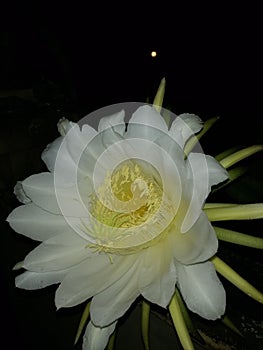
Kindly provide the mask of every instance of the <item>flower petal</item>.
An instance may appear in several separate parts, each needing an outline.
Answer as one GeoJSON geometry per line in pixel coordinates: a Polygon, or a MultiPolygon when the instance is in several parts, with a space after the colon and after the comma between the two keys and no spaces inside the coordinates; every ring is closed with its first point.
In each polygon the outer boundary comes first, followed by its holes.
{"type": "Polygon", "coordinates": [[[53,284],[60,283],[66,275],[68,271],[69,270],[64,270],[62,271],[48,272],[42,273],[27,271],[23,273],[16,277],[15,282],[17,287],[22,289],[31,290],[41,289],[48,286],[53,284]]]}
{"type": "Polygon", "coordinates": [[[130,256],[125,259],[121,256],[112,256],[111,261],[105,253],[101,252],[102,253],[94,253],[94,257],[91,259],[87,259],[72,269],[63,281],[56,292],[55,301],[57,307],[69,307],[77,305],[105,289],[119,279],[134,262],[136,256],[130,256]]]}
{"type": "Polygon", "coordinates": [[[176,270],[173,259],[172,248],[171,243],[169,239],[164,240],[156,245],[145,250],[143,256],[143,260],[142,265],[140,269],[139,280],[139,286],[141,294],[148,300],[165,308],[169,303],[173,295],[175,290],[176,278],[176,270]]]}
{"type": "Polygon", "coordinates": [[[217,276],[214,266],[211,262],[207,262],[198,264],[186,266],[177,263],[178,279],[179,288],[187,305],[190,310],[209,320],[214,320],[222,316],[225,312],[226,296],[223,286],[217,276]]]}
{"type": "Polygon", "coordinates": [[[168,128],[164,119],[157,111],[154,107],[147,105],[143,105],[145,106],[140,107],[136,110],[132,116],[129,121],[128,128],[126,134],[125,133],[126,138],[139,138],[146,139],[151,141],[157,139],[162,134],[168,132],[168,128]]]}
{"type": "Polygon", "coordinates": [[[167,133],[168,129],[167,124],[166,124],[164,119],[156,109],[154,106],[146,105],[140,107],[135,111],[130,119],[129,123],[141,124],[150,126],[160,130],[167,133]]]}
{"type": "Polygon", "coordinates": [[[69,153],[76,165],[78,165],[78,162],[83,152],[88,146],[91,141],[96,137],[97,133],[97,131],[87,124],[80,129],[79,125],[71,122],[72,127],[71,128],[67,133],[64,139],[64,141],[66,144],[69,153]]]}
{"type": "MultiPolygon", "coordinates": [[[[47,146],[42,153],[41,157],[44,162],[46,165],[49,171],[53,172],[55,167],[55,163],[57,158],[57,155],[63,141],[63,137],[59,137],[56,139],[51,143],[47,145],[47,146]]],[[[73,161],[69,155],[68,152],[66,153],[64,153],[64,163],[67,167],[71,162],[73,165],[73,161]]]]}
{"type": "Polygon", "coordinates": [[[55,215],[43,210],[32,203],[24,205],[18,207],[11,212],[8,217],[7,220],[12,228],[17,232],[35,240],[42,241],[46,240],[58,234],[66,231],[71,229],[64,219],[62,215],[55,215]]]}
{"type": "Polygon", "coordinates": [[[29,177],[22,182],[23,188],[26,194],[36,205],[49,212],[53,214],[60,214],[63,212],[64,217],[65,216],[77,218],[80,217],[86,217],[88,213],[88,209],[84,206],[82,200],[79,196],[78,189],[73,185],[66,188],[58,187],[57,182],[55,187],[55,179],[54,174],[47,172],[44,173],[36,174],[29,177]]]}
{"type": "Polygon", "coordinates": [[[83,339],[83,345],[82,350],[101,350],[105,349],[109,340],[110,335],[112,334],[115,329],[117,321],[108,326],[103,328],[94,326],[91,321],[87,324],[86,330],[83,339]]]}
{"type": "Polygon", "coordinates": [[[123,135],[125,131],[125,124],[124,120],[125,114],[124,110],[121,110],[121,111],[109,116],[104,117],[100,119],[98,127],[98,131],[100,132],[109,128],[111,128],[116,132],[123,136],[123,135]]]}
{"type": "Polygon", "coordinates": [[[206,198],[210,192],[212,186],[227,179],[228,177],[227,171],[212,157],[199,153],[190,153],[187,159],[187,165],[188,179],[191,199],[184,221],[182,225],[182,232],[188,231],[195,222],[199,216],[206,198]]]}
{"type": "Polygon", "coordinates": [[[186,142],[191,136],[201,130],[203,123],[201,119],[197,116],[193,114],[185,113],[176,117],[171,126],[169,132],[169,134],[181,147],[183,149],[186,142]]]}
{"type": "Polygon", "coordinates": [[[94,254],[87,246],[87,241],[80,237],[73,230],[67,233],[65,232],[57,236],[51,238],[42,243],[27,255],[24,261],[23,267],[31,271],[40,272],[56,271],[65,269],[73,266],[79,263],[85,259],[90,257],[94,254]]]}
{"type": "Polygon", "coordinates": [[[139,295],[140,294],[138,286],[139,264],[139,260],[137,260],[127,268],[125,274],[119,275],[119,279],[114,282],[107,288],[95,295],[92,299],[90,308],[91,318],[92,322],[97,326],[103,327],[109,325],[123,315],[139,295]]]}
{"type": "Polygon", "coordinates": [[[27,204],[31,202],[30,198],[27,196],[23,188],[22,183],[21,181],[18,181],[14,188],[14,193],[19,201],[24,204],[27,204]]]}
{"type": "Polygon", "coordinates": [[[61,213],[60,208],[59,208],[55,194],[54,177],[51,173],[45,172],[44,173],[36,174],[29,177],[22,182],[23,189],[28,197],[38,206],[52,213],[59,214],[61,213]]]}
{"type": "Polygon", "coordinates": [[[201,212],[200,216],[191,229],[184,233],[178,232],[170,234],[173,240],[173,246],[174,256],[176,260],[184,264],[191,264],[204,261],[208,259],[215,254],[218,248],[218,242],[216,234],[212,226],[205,213],[201,212]]]}

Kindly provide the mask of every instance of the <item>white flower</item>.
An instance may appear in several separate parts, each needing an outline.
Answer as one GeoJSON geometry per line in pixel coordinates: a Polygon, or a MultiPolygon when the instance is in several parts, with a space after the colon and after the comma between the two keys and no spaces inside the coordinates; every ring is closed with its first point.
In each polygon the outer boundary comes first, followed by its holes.
{"type": "Polygon", "coordinates": [[[27,271],[16,277],[16,286],[25,289],[39,289],[55,283],[60,283],[55,298],[57,308],[75,306],[91,298],[91,320],[86,331],[83,349],[104,349],[117,321],[139,295],[163,307],[167,307],[175,291],[177,285],[189,309],[208,319],[214,320],[222,315],[225,309],[225,292],[216,274],[214,265],[207,260],[217,252],[218,242],[214,230],[202,208],[212,186],[227,179],[227,172],[213,158],[200,153],[191,153],[186,159],[183,151],[186,141],[202,128],[202,123],[196,115],[184,114],[176,118],[169,129],[164,120],[154,107],[146,105],[137,109],[130,120],[126,131],[123,111],[101,119],[97,130],[86,124],[80,128],[77,124],[64,120],[58,125],[62,136],[54,141],[43,153],[42,157],[49,171],[29,177],[16,187],[16,195],[23,205],[15,209],[8,217],[9,223],[15,231],[42,243],[25,257],[23,266],[27,271]]]}

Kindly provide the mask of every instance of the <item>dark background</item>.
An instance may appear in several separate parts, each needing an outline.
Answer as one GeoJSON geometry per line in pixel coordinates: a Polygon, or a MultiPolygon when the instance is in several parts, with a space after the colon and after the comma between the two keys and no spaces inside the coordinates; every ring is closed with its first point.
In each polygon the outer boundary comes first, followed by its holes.
{"type": "MultiPolygon", "coordinates": [[[[15,234],[3,220],[18,203],[12,193],[15,182],[45,169],[39,157],[45,146],[57,136],[56,123],[63,116],[76,121],[98,108],[115,103],[152,101],[162,76],[167,82],[164,106],[176,113],[191,112],[197,114],[204,120],[214,116],[220,116],[217,126],[202,140],[206,153],[215,154],[233,145],[246,146],[263,142],[262,101],[262,22],[259,10],[251,5],[225,6],[214,3],[209,7],[185,3],[185,8],[151,3],[144,9],[141,4],[124,2],[120,5],[112,3],[84,4],[74,3],[57,5],[45,3],[27,7],[24,2],[2,10],[2,27],[0,33],[0,113],[1,123],[0,140],[1,174],[0,179],[1,207],[1,258],[3,293],[2,331],[9,344],[6,348],[35,349],[71,349],[73,339],[82,307],[56,313],[53,301],[55,288],[32,292],[14,289],[14,274],[11,270],[13,265],[34,247],[34,243],[15,234]],[[156,59],[149,56],[152,49],[157,51],[156,59]]],[[[238,182],[234,190],[227,189],[224,193],[225,198],[241,202],[262,201],[262,155],[253,156],[249,164],[252,169],[244,179],[238,182]]],[[[244,250],[222,245],[222,255],[238,268],[243,261],[244,275],[260,288],[262,281],[258,266],[262,261],[261,255],[253,249],[244,250]]],[[[233,312],[240,326],[242,317],[251,324],[259,318],[258,305],[241,294],[230,289],[229,296],[234,305],[233,312]],[[246,312],[239,313],[240,305],[248,305],[246,312]]],[[[256,234],[262,233],[262,221],[250,225],[241,223],[244,232],[256,234]]],[[[155,322],[153,326],[156,344],[165,336],[157,331],[161,326],[155,322]]],[[[129,339],[127,329],[119,339],[119,349],[123,348],[122,341],[129,339]]],[[[140,348],[131,334],[128,342],[132,348],[140,348]]],[[[256,335],[248,332],[246,336],[252,339],[253,348],[261,345],[253,344],[256,335]]],[[[140,321],[135,312],[135,325],[140,321]]]]}

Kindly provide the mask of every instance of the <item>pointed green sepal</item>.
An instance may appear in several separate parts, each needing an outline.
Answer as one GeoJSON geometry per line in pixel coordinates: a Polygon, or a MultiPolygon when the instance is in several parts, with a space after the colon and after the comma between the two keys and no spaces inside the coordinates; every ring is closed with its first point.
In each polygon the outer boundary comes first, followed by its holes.
{"type": "Polygon", "coordinates": [[[16,263],[12,269],[13,270],[15,271],[23,268],[24,264],[24,261],[18,261],[20,262],[16,263]]]}
{"type": "Polygon", "coordinates": [[[115,330],[110,337],[109,342],[107,348],[107,350],[113,350],[115,345],[116,330],[115,330]]]}
{"type": "Polygon", "coordinates": [[[169,310],[174,326],[176,330],[181,343],[184,350],[194,350],[194,347],[191,339],[182,313],[180,307],[176,293],[173,296],[169,305],[169,310]]]}
{"type": "Polygon", "coordinates": [[[203,343],[203,339],[195,327],[190,317],[187,307],[186,307],[184,302],[178,289],[177,287],[175,290],[175,291],[178,303],[188,330],[193,337],[201,343],[203,343]]]}
{"type": "Polygon", "coordinates": [[[263,304],[263,294],[243,278],[235,271],[223,261],[219,258],[215,256],[211,260],[214,265],[217,272],[219,273],[247,295],[259,302],[263,304]]]}
{"type": "Polygon", "coordinates": [[[234,332],[240,336],[243,337],[242,333],[241,333],[232,321],[230,320],[228,316],[224,315],[221,320],[222,320],[223,324],[233,331],[234,332]]]}
{"type": "Polygon", "coordinates": [[[74,346],[77,343],[80,337],[84,327],[85,326],[89,316],[90,312],[90,303],[92,302],[88,302],[88,303],[85,308],[82,315],[79,325],[76,335],[74,343],[74,346]]]}
{"type": "Polygon", "coordinates": [[[231,203],[205,203],[204,207],[203,209],[205,210],[210,209],[223,208],[232,207],[236,205],[237,204],[231,203]]]}
{"type": "Polygon", "coordinates": [[[239,150],[241,148],[239,147],[232,147],[216,155],[214,158],[219,162],[223,159],[239,150]]]}
{"type": "Polygon", "coordinates": [[[258,152],[263,150],[263,145],[254,145],[233,153],[222,159],[220,162],[221,165],[226,168],[226,169],[240,161],[258,152]]]}
{"type": "Polygon", "coordinates": [[[263,249],[263,238],[259,237],[251,236],[250,235],[231,230],[214,226],[215,231],[217,235],[218,239],[224,241],[240,245],[259,249],[263,249]]]}
{"type": "Polygon", "coordinates": [[[153,103],[154,108],[159,112],[161,111],[164,97],[165,89],[165,84],[166,82],[164,77],[161,81],[155,97],[153,103]]]}
{"type": "Polygon", "coordinates": [[[141,325],[142,335],[144,346],[146,350],[149,350],[149,325],[150,309],[150,305],[147,301],[143,300],[142,303],[142,308],[141,321],[141,325]]]}
{"type": "Polygon", "coordinates": [[[263,218],[263,203],[257,203],[255,204],[250,204],[232,205],[210,208],[204,207],[204,210],[208,217],[210,221],[217,221],[238,220],[259,219],[263,218]]]}

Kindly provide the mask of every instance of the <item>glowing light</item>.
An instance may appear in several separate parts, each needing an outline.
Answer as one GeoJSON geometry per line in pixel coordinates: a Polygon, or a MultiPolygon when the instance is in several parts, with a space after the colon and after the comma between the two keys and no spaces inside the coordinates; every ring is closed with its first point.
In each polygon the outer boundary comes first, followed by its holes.
{"type": "Polygon", "coordinates": [[[156,51],[152,51],[151,53],[151,57],[156,57],[157,56],[157,52],[156,51]]]}

